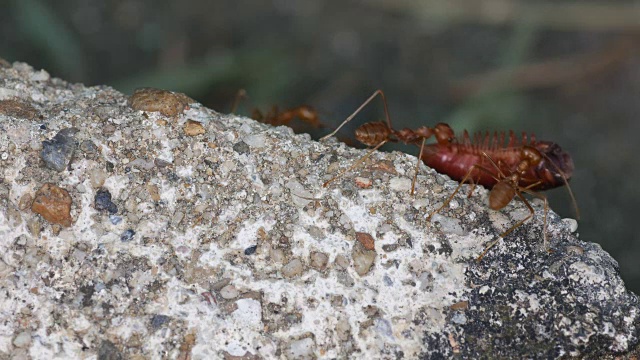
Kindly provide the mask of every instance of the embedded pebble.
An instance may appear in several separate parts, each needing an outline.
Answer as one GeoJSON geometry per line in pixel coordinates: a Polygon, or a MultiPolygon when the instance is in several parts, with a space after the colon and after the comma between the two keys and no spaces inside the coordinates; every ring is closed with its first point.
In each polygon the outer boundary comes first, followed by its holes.
{"type": "Polygon", "coordinates": [[[328,263],[328,255],[324,253],[315,251],[310,254],[310,266],[316,269],[316,270],[323,271],[326,267],[328,263]]]}
{"type": "Polygon", "coordinates": [[[122,221],[122,217],[115,215],[109,215],[109,219],[110,221],[113,225],[117,225],[122,221]]]}
{"type": "Polygon", "coordinates": [[[270,252],[270,257],[273,262],[278,263],[283,263],[285,259],[285,255],[283,250],[278,248],[274,249],[271,249],[270,252]]]}
{"type": "Polygon", "coordinates": [[[93,141],[89,140],[83,140],[80,145],[80,149],[83,153],[88,154],[90,155],[95,154],[99,151],[96,145],[93,141]]]}
{"type": "Polygon", "coordinates": [[[67,128],[60,131],[50,140],[46,140],[42,142],[42,146],[41,157],[44,161],[46,166],[51,169],[55,170],[59,172],[65,170],[72,158],[75,148],[75,134],[80,130],[73,128],[67,128]]]}
{"type": "Polygon", "coordinates": [[[458,312],[453,315],[451,321],[458,324],[466,324],[467,320],[466,315],[463,313],[458,312]]]}
{"type": "Polygon", "coordinates": [[[266,145],[266,139],[264,134],[256,134],[254,135],[250,135],[245,137],[243,141],[245,143],[250,147],[260,149],[265,147],[266,145]]]}
{"type": "Polygon", "coordinates": [[[409,192],[411,189],[412,180],[408,178],[404,177],[395,177],[390,179],[389,184],[389,188],[395,191],[402,192],[409,192]]]}
{"type": "Polygon", "coordinates": [[[561,221],[567,225],[571,233],[575,233],[576,232],[578,228],[578,221],[572,218],[565,218],[561,221]]]}
{"type": "Polygon", "coordinates": [[[381,318],[377,318],[375,321],[375,325],[376,331],[382,335],[387,337],[391,337],[393,336],[393,332],[392,327],[388,320],[381,318]]]}
{"type": "Polygon", "coordinates": [[[335,260],[334,260],[336,265],[343,269],[346,269],[349,265],[349,261],[347,257],[341,254],[336,256],[335,260]]]}
{"type": "Polygon", "coordinates": [[[291,278],[297,276],[301,274],[303,270],[303,264],[301,260],[296,258],[292,260],[288,263],[282,267],[282,274],[284,277],[291,278]]]}
{"type": "Polygon", "coordinates": [[[244,250],[244,254],[248,256],[249,255],[251,255],[255,253],[257,249],[257,245],[254,245],[249,247],[244,250]]]}
{"type": "Polygon", "coordinates": [[[100,211],[107,210],[110,214],[114,214],[118,212],[118,206],[112,202],[112,195],[108,190],[104,189],[99,189],[96,193],[94,200],[94,205],[96,209],[100,211]]]}
{"type": "Polygon", "coordinates": [[[0,278],[3,278],[7,276],[12,272],[13,272],[13,268],[1,259],[0,260],[0,278]]]}
{"type": "Polygon", "coordinates": [[[47,81],[50,79],[50,75],[47,71],[43,70],[41,70],[31,74],[30,79],[30,80],[35,81],[47,81]]]}
{"type": "Polygon", "coordinates": [[[445,233],[459,235],[463,235],[466,233],[462,227],[459,219],[448,217],[438,214],[434,214],[431,221],[435,223],[439,223],[443,232],[445,233]]]}
{"type": "Polygon", "coordinates": [[[100,345],[98,351],[97,358],[101,360],[120,360],[125,358],[118,349],[111,341],[107,340],[103,340],[100,345]]]}
{"type": "Polygon", "coordinates": [[[132,240],[134,235],[135,235],[135,231],[131,229],[129,229],[122,233],[120,240],[123,242],[127,242],[132,240]]]}
{"type": "Polygon", "coordinates": [[[227,285],[220,289],[220,296],[224,299],[232,299],[238,297],[239,293],[235,286],[233,285],[227,285]]]}
{"type": "Polygon", "coordinates": [[[352,257],[354,264],[354,268],[357,274],[361,276],[365,275],[369,272],[373,265],[376,257],[376,252],[372,250],[367,250],[362,246],[354,246],[352,253],[352,257]]]}
{"type": "Polygon", "coordinates": [[[184,127],[184,131],[186,135],[191,136],[195,136],[199,135],[207,133],[206,132],[206,131],[200,122],[195,121],[191,120],[189,120],[185,123],[184,127]]]}
{"type": "Polygon", "coordinates": [[[362,244],[366,250],[374,250],[375,248],[375,241],[373,237],[370,234],[362,232],[356,232],[356,240],[362,244]]]}
{"type": "Polygon", "coordinates": [[[290,346],[287,353],[287,357],[291,359],[314,359],[314,350],[315,344],[312,338],[304,338],[299,340],[291,342],[290,346]]]}
{"type": "Polygon", "coordinates": [[[50,223],[57,224],[67,227],[71,226],[72,221],[70,213],[72,201],[71,197],[67,191],[51,183],[46,183],[38,191],[31,207],[32,211],[39,214],[50,223]]]}
{"type": "Polygon", "coordinates": [[[24,331],[19,333],[13,341],[13,345],[19,348],[23,348],[29,346],[32,340],[31,333],[28,331],[24,331]]]}
{"type": "Polygon", "coordinates": [[[153,201],[158,201],[161,199],[158,186],[154,184],[148,184],[146,188],[150,196],[153,201]]]}
{"type": "Polygon", "coordinates": [[[182,113],[188,105],[194,101],[184,94],[171,92],[166,90],[150,88],[142,88],[134,91],[133,95],[129,99],[129,104],[133,110],[152,112],[159,112],[165,116],[170,117],[176,116],[182,113]]]}
{"type": "Polygon", "coordinates": [[[153,329],[158,329],[168,322],[169,322],[170,318],[169,316],[156,314],[155,316],[154,314],[151,320],[151,325],[153,329]]]}
{"type": "Polygon", "coordinates": [[[92,188],[98,188],[104,185],[105,182],[107,177],[107,173],[103,170],[98,168],[94,168],[89,171],[89,174],[90,180],[92,188]]]}
{"type": "Polygon", "coordinates": [[[15,98],[10,99],[0,100],[0,115],[4,115],[18,118],[31,120],[39,116],[39,112],[30,104],[22,100],[15,98]]]}
{"type": "Polygon", "coordinates": [[[367,189],[371,187],[373,183],[371,179],[362,177],[355,177],[354,181],[358,187],[363,189],[367,189]]]}
{"type": "Polygon", "coordinates": [[[238,153],[241,154],[246,154],[250,153],[250,148],[244,141],[240,141],[233,145],[233,150],[238,153]]]}
{"type": "Polygon", "coordinates": [[[341,341],[344,341],[348,340],[351,328],[349,323],[346,318],[342,318],[337,322],[336,327],[336,331],[338,336],[341,341]]]}

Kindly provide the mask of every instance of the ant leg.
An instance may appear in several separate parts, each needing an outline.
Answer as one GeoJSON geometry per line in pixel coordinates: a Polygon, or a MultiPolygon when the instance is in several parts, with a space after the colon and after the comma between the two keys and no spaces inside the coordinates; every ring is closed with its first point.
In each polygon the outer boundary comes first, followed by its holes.
{"type": "Polygon", "coordinates": [[[240,89],[236,94],[230,110],[231,114],[235,113],[239,104],[242,99],[246,99],[247,97],[247,93],[245,89],[240,89]]]}
{"type": "Polygon", "coordinates": [[[493,173],[487,169],[479,165],[473,165],[469,170],[463,179],[462,179],[457,187],[447,200],[445,200],[441,206],[437,209],[431,212],[428,216],[426,221],[430,221],[433,215],[434,215],[440,211],[448,204],[449,204],[455,195],[459,190],[463,184],[465,184],[470,177],[474,169],[477,169],[485,172],[489,174],[497,181],[499,180],[493,176],[493,173]]]}
{"type": "Polygon", "coordinates": [[[469,192],[467,198],[470,198],[472,195],[475,189],[476,185],[476,183],[472,177],[471,179],[471,187],[469,192]]]}
{"type": "Polygon", "coordinates": [[[500,177],[500,179],[503,179],[507,177],[501,172],[500,168],[496,163],[487,153],[483,151],[482,153],[491,163],[497,170],[500,177]]]}
{"type": "Polygon", "coordinates": [[[476,260],[476,262],[480,262],[482,259],[490,249],[498,243],[501,239],[502,238],[498,238],[490,243],[490,244],[486,246],[484,251],[480,254],[476,260]]]}
{"type": "Polygon", "coordinates": [[[361,163],[375,151],[378,149],[388,141],[384,140],[376,146],[355,162],[348,168],[343,171],[340,172],[335,176],[323,184],[323,187],[327,187],[329,183],[333,182],[335,180],[340,176],[351,170],[361,163]]]}
{"type": "Polygon", "coordinates": [[[534,209],[522,194],[520,190],[521,189],[516,189],[516,196],[518,196],[524,203],[527,207],[530,213],[528,216],[523,219],[519,221],[513,226],[501,234],[500,237],[503,238],[505,237],[518,227],[531,218],[535,213],[534,209]]]}
{"type": "Polygon", "coordinates": [[[498,239],[493,241],[485,247],[484,251],[480,254],[476,260],[478,262],[480,262],[490,249],[497,244],[500,240],[504,238],[510,233],[529,219],[534,215],[534,210],[531,206],[529,202],[523,197],[519,189],[516,189],[516,194],[525,204],[530,211],[529,215],[501,234],[499,235],[498,239]]]}
{"type": "Polygon", "coordinates": [[[417,176],[419,168],[419,166],[422,156],[424,148],[424,143],[425,145],[426,138],[423,138],[421,146],[419,155],[417,161],[414,175],[411,188],[411,195],[415,194],[414,193],[416,180],[417,180],[417,176]]]}
{"type": "Polygon", "coordinates": [[[320,138],[320,141],[323,141],[330,137],[334,136],[344,125],[350,121],[368,104],[378,95],[382,96],[384,106],[387,123],[390,128],[390,120],[386,98],[382,90],[378,89],[359,107],[345,120],[332,132],[324,137],[320,138]]]}
{"type": "Polygon", "coordinates": [[[527,189],[523,189],[523,191],[544,201],[544,207],[543,234],[543,238],[545,246],[546,247],[548,248],[547,224],[547,217],[549,208],[548,203],[547,197],[546,196],[531,190],[527,189]]]}

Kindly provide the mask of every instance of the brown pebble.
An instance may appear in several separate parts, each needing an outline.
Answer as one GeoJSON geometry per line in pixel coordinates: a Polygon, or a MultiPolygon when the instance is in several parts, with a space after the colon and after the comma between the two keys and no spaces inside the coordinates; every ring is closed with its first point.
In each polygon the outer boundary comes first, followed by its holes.
{"type": "Polygon", "coordinates": [[[360,177],[356,177],[355,180],[356,185],[360,188],[367,189],[371,187],[372,185],[372,180],[368,178],[360,177]]]}
{"type": "Polygon", "coordinates": [[[148,184],[147,186],[147,190],[153,201],[159,201],[161,198],[159,193],[159,189],[157,185],[153,184],[148,184]]]}
{"type": "Polygon", "coordinates": [[[202,134],[204,134],[206,131],[200,122],[195,121],[191,120],[188,120],[185,125],[184,127],[184,131],[186,135],[190,136],[194,136],[202,134]]]}
{"type": "Polygon", "coordinates": [[[32,205],[33,201],[33,197],[32,197],[31,193],[27,192],[20,199],[18,205],[19,209],[23,211],[25,210],[32,205]]]}
{"type": "Polygon", "coordinates": [[[467,310],[469,307],[469,302],[467,301],[460,301],[450,306],[450,309],[453,310],[467,310]]]}
{"type": "Polygon", "coordinates": [[[33,106],[26,102],[18,99],[7,99],[5,100],[0,100],[0,114],[3,114],[12,117],[31,120],[39,116],[39,113],[33,106]]]}
{"type": "Polygon", "coordinates": [[[40,188],[36,194],[36,197],[31,207],[32,211],[41,215],[44,219],[53,224],[59,224],[65,227],[71,226],[71,218],[70,214],[72,199],[67,191],[51,183],[47,183],[40,188]]]}
{"type": "Polygon", "coordinates": [[[375,248],[375,241],[373,237],[370,234],[361,232],[356,232],[356,240],[360,242],[366,250],[374,250],[375,248]]]}
{"type": "Polygon", "coordinates": [[[135,110],[147,111],[152,112],[157,111],[166,116],[173,117],[181,114],[190,103],[196,102],[184,94],[171,92],[166,90],[150,88],[144,88],[136,90],[129,100],[129,105],[135,110]]]}
{"type": "Polygon", "coordinates": [[[310,265],[311,267],[317,269],[315,270],[323,271],[326,267],[328,263],[328,255],[324,253],[315,251],[310,253],[310,265]]]}
{"type": "Polygon", "coordinates": [[[12,66],[10,62],[3,58],[0,58],[0,68],[10,68],[12,66]]]}
{"type": "Polygon", "coordinates": [[[391,174],[397,174],[397,172],[392,162],[387,160],[383,160],[376,163],[371,166],[371,170],[376,170],[384,172],[391,174]]]}

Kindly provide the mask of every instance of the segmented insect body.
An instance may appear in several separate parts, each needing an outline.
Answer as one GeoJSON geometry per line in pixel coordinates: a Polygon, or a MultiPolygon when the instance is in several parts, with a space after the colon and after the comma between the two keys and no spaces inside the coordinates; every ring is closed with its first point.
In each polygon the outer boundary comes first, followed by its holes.
{"type": "MultiPolygon", "coordinates": [[[[466,130],[461,140],[453,137],[448,141],[441,141],[436,144],[426,145],[426,152],[421,144],[421,158],[426,165],[461,182],[453,193],[435,210],[428,217],[429,219],[444,208],[453,198],[464,183],[480,184],[490,189],[489,198],[489,207],[493,210],[499,210],[505,207],[516,197],[521,199],[530,212],[528,216],[518,222],[500,235],[502,239],[534,215],[533,207],[521,194],[527,193],[544,201],[544,212],[543,235],[545,247],[547,243],[546,227],[547,223],[548,203],[546,197],[537,192],[540,191],[566,185],[575,207],[577,216],[579,216],[575,199],[568,185],[568,181],[573,173],[574,167],[571,157],[555,143],[547,141],[537,141],[533,135],[528,140],[525,133],[520,141],[516,140],[514,133],[510,131],[508,143],[505,144],[505,133],[484,136],[477,134],[472,142],[466,130]]],[[[478,258],[478,262],[499,240],[490,243],[478,258]]],[[[474,192],[472,186],[469,196],[474,192]]]]}
{"type": "Polygon", "coordinates": [[[280,112],[277,106],[273,106],[271,110],[264,115],[259,109],[254,109],[252,113],[252,118],[257,121],[275,126],[285,125],[288,126],[293,119],[297,118],[315,128],[322,128],[326,126],[319,120],[319,117],[317,111],[311,107],[306,105],[296,107],[280,112]]]}
{"type": "MultiPolygon", "coordinates": [[[[304,105],[292,108],[282,111],[279,110],[278,106],[274,105],[269,111],[263,114],[259,109],[254,108],[252,112],[252,119],[269,125],[278,126],[284,125],[288,126],[296,118],[300,120],[314,128],[323,128],[327,126],[319,120],[318,112],[310,106],[304,105]]],[[[236,94],[232,103],[230,112],[234,114],[242,100],[249,98],[245,89],[240,89],[236,94]]]]}
{"type": "MultiPolygon", "coordinates": [[[[425,164],[439,172],[447,175],[455,180],[460,181],[471,171],[471,181],[491,189],[499,182],[495,175],[500,171],[504,174],[521,173],[517,186],[534,191],[541,191],[565,185],[572,175],[574,166],[571,156],[560,148],[558,144],[548,141],[537,141],[533,134],[528,138],[524,133],[519,141],[513,132],[509,133],[507,142],[505,133],[494,133],[492,137],[488,132],[484,135],[476,134],[472,142],[469,135],[466,131],[461,139],[453,138],[450,142],[440,141],[438,143],[425,145],[421,158],[425,164]],[[529,166],[525,169],[519,170],[518,165],[528,157],[540,157],[535,166],[529,166]],[[493,171],[480,171],[479,166],[493,171]],[[498,169],[491,163],[490,158],[494,162],[498,169]],[[476,170],[471,169],[476,164],[476,170]]],[[[448,127],[445,123],[437,126],[448,127]]]]}

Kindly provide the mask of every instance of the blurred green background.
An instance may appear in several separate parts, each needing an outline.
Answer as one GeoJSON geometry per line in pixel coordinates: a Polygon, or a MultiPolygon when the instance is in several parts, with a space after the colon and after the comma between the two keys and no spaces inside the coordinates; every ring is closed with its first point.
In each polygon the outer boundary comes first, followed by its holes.
{"type": "MultiPolygon", "coordinates": [[[[237,111],[248,116],[254,106],[267,111],[273,104],[285,108],[308,104],[319,110],[322,121],[333,129],[377,88],[385,90],[394,127],[413,127],[447,121],[455,130],[508,130],[532,132],[542,139],[555,141],[573,155],[576,168],[571,184],[581,210],[580,239],[599,243],[619,261],[622,276],[630,289],[640,293],[640,235],[633,225],[640,198],[639,174],[640,88],[640,3],[636,1],[600,1],[430,0],[417,1],[395,0],[268,1],[226,0],[207,1],[117,0],[96,2],[80,0],[0,0],[0,57],[46,69],[54,76],[89,85],[108,84],[128,94],[136,87],[151,86],[184,92],[213,109],[228,113],[237,90],[245,88],[249,96],[237,111]]],[[[383,119],[382,107],[377,101],[338,135],[351,140],[354,128],[366,121],[383,119]]],[[[565,217],[574,217],[571,202],[563,188],[548,192],[553,209],[565,217]]],[[[295,131],[310,131],[315,139],[327,132],[295,124],[295,131]]],[[[399,148],[417,155],[417,148],[399,148]]]]}

